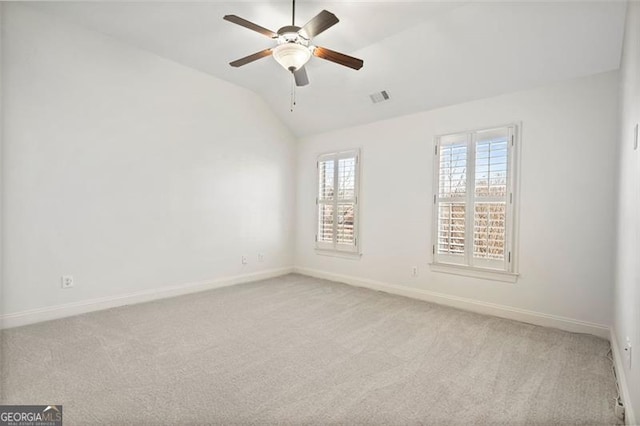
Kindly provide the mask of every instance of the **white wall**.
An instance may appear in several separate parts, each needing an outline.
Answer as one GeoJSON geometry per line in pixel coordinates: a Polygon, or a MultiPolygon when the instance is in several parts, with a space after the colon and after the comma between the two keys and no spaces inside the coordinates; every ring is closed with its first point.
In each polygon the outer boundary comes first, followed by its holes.
{"type": "Polygon", "coordinates": [[[614,330],[618,353],[623,354],[623,347],[628,336],[632,341],[632,369],[625,361],[621,362],[631,398],[627,397],[626,405],[631,405],[636,415],[640,414],[640,252],[640,204],[639,200],[640,182],[639,151],[633,149],[634,126],[640,122],[640,2],[628,2],[626,29],[620,75],[620,129],[619,188],[618,215],[615,305],[615,325],[614,330]]]}
{"type": "Polygon", "coordinates": [[[30,6],[5,3],[3,36],[4,178],[4,259],[2,305],[7,315],[35,309],[291,266],[293,241],[295,140],[258,96],[247,90],[123,44],[108,37],[73,26],[35,12],[30,6]],[[61,290],[60,280],[63,273],[75,276],[75,289],[61,290]],[[241,266],[241,255],[249,256],[249,265],[241,266]],[[258,252],[265,255],[264,263],[257,262],[258,252]]]}
{"type": "Polygon", "coordinates": [[[302,139],[298,154],[296,267],[400,286],[395,289],[409,288],[494,304],[601,325],[607,334],[612,321],[612,291],[615,206],[615,182],[618,73],[610,72],[538,89],[472,102],[314,136],[302,139]],[[432,152],[434,135],[510,123],[522,122],[519,250],[520,278],[515,284],[429,272],[431,240],[432,152]],[[363,255],[359,260],[323,256],[314,253],[316,178],[315,158],[319,153],[353,147],[362,148],[361,203],[361,239],[363,255]],[[419,277],[411,278],[411,265],[419,265],[419,277]]]}

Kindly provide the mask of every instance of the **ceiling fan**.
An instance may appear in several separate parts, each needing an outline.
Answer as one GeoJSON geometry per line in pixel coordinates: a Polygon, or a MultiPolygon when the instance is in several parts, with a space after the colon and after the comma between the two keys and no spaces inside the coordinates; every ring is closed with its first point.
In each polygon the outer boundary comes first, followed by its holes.
{"type": "Polygon", "coordinates": [[[358,70],[363,67],[363,60],[328,49],[310,44],[313,38],[339,22],[338,18],[331,12],[323,10],[302,27],[295,26],[295,0],[293,0],[292,9],[292,25],[282,27],[276,33],[270,30],[235,15],[226,15],[223,19],[257,32],[277,41],[277,46],[260,51],[229,63],[234,67],[239,67],[271,55],[281,65],[293,74],[297,86],[304,86],[310,83],[304,66],[310,59],[312,55],[353,69],[358,70]]]}

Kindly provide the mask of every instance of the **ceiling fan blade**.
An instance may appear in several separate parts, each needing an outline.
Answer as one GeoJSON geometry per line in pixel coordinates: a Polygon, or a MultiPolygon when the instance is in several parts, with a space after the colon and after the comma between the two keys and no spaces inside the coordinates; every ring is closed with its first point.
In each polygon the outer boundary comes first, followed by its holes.
{"type": "Polygon", "coordinates": [[[257,32],[262,34],[270,38],[277,38],[278,34],[270,30],[235,15],[224,15],[223,19],[236,24],[257,32]]]}
{"type": "Polygon", "coordinates": [[[296,86],[305,86],[309,84],[309,81],[307,73],[305,67],[303,67],[293,72],[295,80],[296,86]]]}
{"type": "Polygon", "coordinates": [[[321,47],[316,47],[313,51],[313,55],[320,58],[345,66],[349,67],[353,69],[358,70],[362,68],[364,63],[363,60],[321,47]]]}
{"type": "Polygon", "coordinates": [[[265,50],[257,52],[240,59],[230,62],[230,65],[234,67],[239,67],[262,58],[268,56],[272,54],[272,49],[265,49],[265,50]]]}
{"type": "Polygon", "coordinates": [[[326,10],[323,10],[317,15],[304,25],[300,31],[304,31],[304,32],[308,38],[312,38],[316,36],[339,22],[339,19],[332,13],[326,10]]]}

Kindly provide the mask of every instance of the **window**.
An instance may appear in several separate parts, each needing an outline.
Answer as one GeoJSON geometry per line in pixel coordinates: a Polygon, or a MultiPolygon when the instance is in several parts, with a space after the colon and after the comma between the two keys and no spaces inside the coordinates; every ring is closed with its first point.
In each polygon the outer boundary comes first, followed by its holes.
{"type": "MultiPolygon", "coordinates": [[[[513,274],[515,261],[514,248],[514,192],[515,170],[516,125],[498,128],[440,136],[435,141],[434,229],[433,242],[433,264],[436,270],[458,273],[462,270],[474,270],[513,274]]],[[[471,272],[464,275],[475,275],[471,272]]]]}
{"type": "Polygon", "coordinates": [[[317,163],[318,175],[317,220],[316,248],[322,250],[330,250],[349,253],[358,253],[358,207],[359,153],[355,150],[348,151],[326,154],[320,156],[317,163]]]}

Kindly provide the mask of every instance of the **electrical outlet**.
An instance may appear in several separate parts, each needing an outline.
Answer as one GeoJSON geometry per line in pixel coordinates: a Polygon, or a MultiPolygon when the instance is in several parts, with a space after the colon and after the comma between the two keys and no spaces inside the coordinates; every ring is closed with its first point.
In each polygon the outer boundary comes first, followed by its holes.
{"type": "Polygon", "coordinates": [[[625,345],[624,350],[624,355],[627,366],[630,370],[632,367],[632,346],[630,337],[627,336],[625,345]]]}
{"type": "Polygon", "coordinates": [[[264,260],[264,254],[260,253],[259,253],[257,257],[258,261],[259,262],[263,262],[264,260]]]}
{"type": "Polygon", "coordinates": [[[248,261],[247,256],[244,256],[243,254],[242,259],[242,264],[245,265],[249,262],[248,261]]]}
{"type": "Polygon", "coordinates": [[[417,277],[418,275],[418,266],[413,266],[412,269],[411,273],[412,277],[417,277]]]}
{"type": "Polygon", "coordinates": [[[72,275],[63,275],[61,279],[61,285],[63,289],[66,289],[74,287],[74,279],[72,275]]]}

